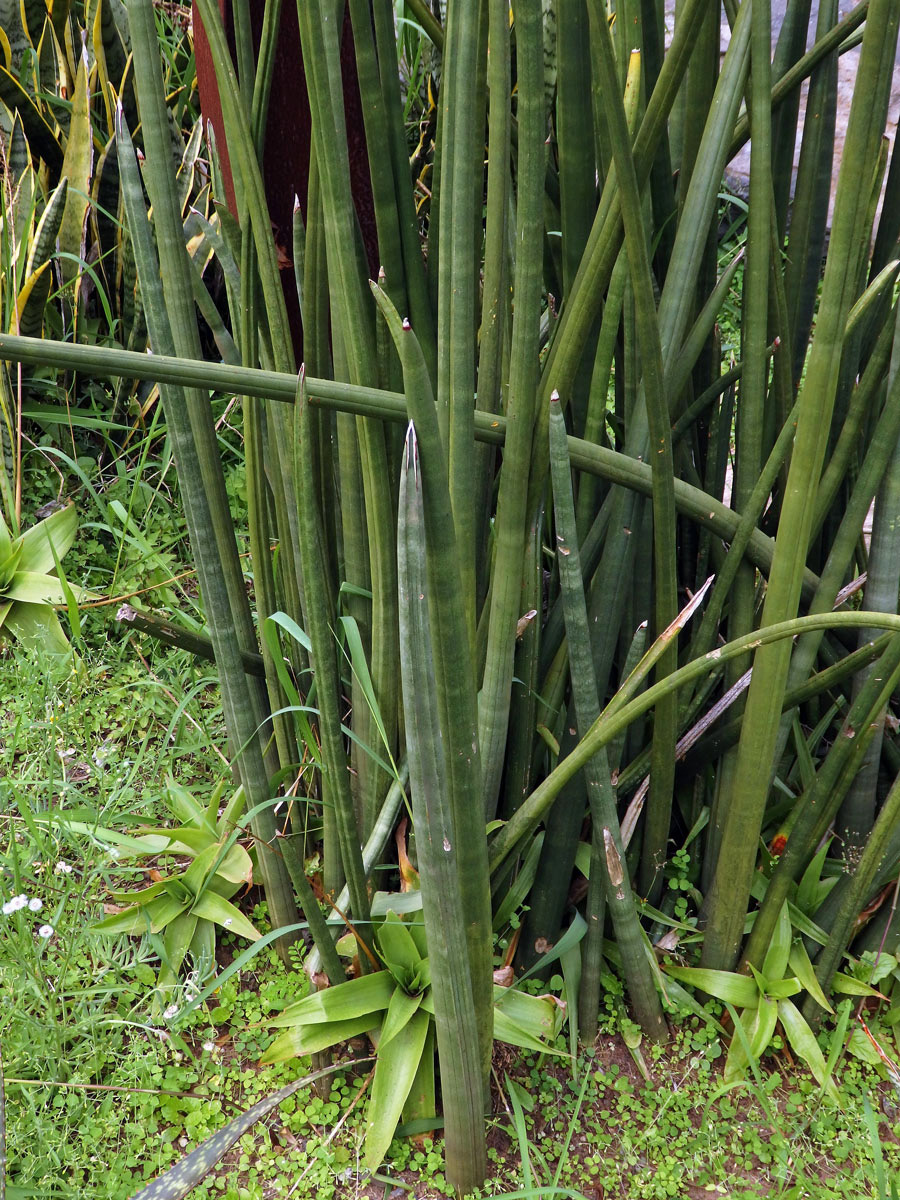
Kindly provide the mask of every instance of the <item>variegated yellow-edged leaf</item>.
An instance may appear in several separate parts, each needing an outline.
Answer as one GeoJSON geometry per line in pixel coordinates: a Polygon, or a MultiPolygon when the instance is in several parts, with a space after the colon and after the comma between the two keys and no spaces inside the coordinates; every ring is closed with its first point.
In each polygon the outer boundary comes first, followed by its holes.
{"type": "Polygon", "coordinates": [[[103,0],[97,1],[91,28],[91,41],[100,87],[96,90],[100,92],[106,115],[106,129],[111,133],[114,129],[114,118],[109,86],[110,82],[103,39],[103,13],[107,6],[103,0]]]}
{"type": "Polygon", "coordinates": [[[20,0],[19,7],[19,13],[23,31],[33,47],[37,47],[42,33],[47,14],[46,6],[42,0],[20,0]]]}
{"type": "Polygon", "coordinates": [[[58,234],[60,254],[73,256],[60,258],[60,269],[64,281],[69,282],[77,278],[84,255],[84,230],[89,201],[94,150],[90,116],[87,54],[84,48],[80,58],[76,75],[72,109],[62,171],[70,182],[63,215],[58,234]]]}
{"type": "Polygon", "coordinates": [[[44,312],[52,284],[52,273],[50,269],[50,262],[46,261],[26,279],[16,298],[13,310],[10,314],[10,332],[28,337],[40,337],[42,333],[44,312]]]}
{"type": "Polygon", "coordinates": [[[31,156],[21,119],[16,114],[9,137],[7,170],[9,179],[15,193],[25,174],[32,166],[31,156]]]}
{"type": "Polygon", "coordinates": [[[63,161],[63,154],[54,132],[37,107],[32,99],[12,72],[4,66],[0,66],[0,99],[11,112],[18,110],[32,153],[38,156],[46,162],[54,179],[61,172],[63,161]]]}

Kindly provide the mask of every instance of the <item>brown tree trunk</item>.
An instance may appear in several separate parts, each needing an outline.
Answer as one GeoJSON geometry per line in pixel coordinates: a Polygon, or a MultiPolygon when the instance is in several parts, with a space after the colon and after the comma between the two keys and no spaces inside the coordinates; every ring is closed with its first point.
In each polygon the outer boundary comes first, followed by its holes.
{"type": "MultiPolygon", "coordinates": [[[[292,260],[292,227],[295,196],[299,199],[302,215],[306,218],[310,140],[310,113],[303,65],[295,0],[284,0],[274,65],[263,161],[264,183],[278,254],[297,362],[302,361],[302,328],[292,260]]],[[[367,155],[349,14],[345,14],[341,53],[352,190],[371,273],[377,275],[379,259],[367,155]]],[[[196,3],[193,7],[194,48],[202,119],[214,129],[229,209],[237,219],[233,180],[224,131],[220,99],[210,50],[196,3]]],[[[265,0],[249,0],[254,42],[258,49],[265,0]]],[[[219,0],[219,5],[234,56],[231,0],[219,0]]]]}

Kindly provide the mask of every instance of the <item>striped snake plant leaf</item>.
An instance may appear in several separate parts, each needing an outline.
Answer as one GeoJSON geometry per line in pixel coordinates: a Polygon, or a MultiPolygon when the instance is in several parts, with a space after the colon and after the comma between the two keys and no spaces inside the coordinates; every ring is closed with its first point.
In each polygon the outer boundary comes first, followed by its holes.
{"type": "Polygon", "coordinates": [[[50,292],[52,277],[49,261],[45,261],[28,278],[16,298],[15,307],[11,317],[12,324],[24,336],[40,336],[43,326],[44,311],[50,292]]]}
{"type": "Polygon", "coordinates": [[[66,204],[69,180],[64,175],[52,193],[37,224],[28,256],[26,268],[26,280],[17,298],[14,312],[10,314],[10,329],[16,329],[23,336],[40,336],[43,325],[44,310],[52,286],[52,275],[49,269],[51,257],[55,252],[57,239],[66,204]]]}
{"type": "Polygon", "coordinates": [[[22,86],[17,77],[0,63],[0,100],[10,111],[19,113],[32,153],[47,164],[52,177],[57,177],[61,173],[63,164],[63,151],[51,127],[28,93],[22,86]]]}
{"type": "Polygon", "coordinates": [[[59,246],[61,254],[60,265],[63,280],[68,283],[78,279],[85,256],[85,220],[89,205],[94,156],[94,148],[91,121],[89,72],[86,47],[84,48],[76,76],[73,105],[62,168],[63,175],[70,181],[71,187],[67,192],[62,221],[58,231],[59,246]]]}
{"type": "MultiPolygon", "coordinates": [[[[429,590],[433,581],[427,564],[425,490],[415,425],[409,422],[402,468],[398,529],[401,667],[413,813],[419,831],[418,846],[425,928],[429,936],[430,962],[444,1104],[448,1176],[461,1191],[472,1188],[484,1177],[486,1151],[481,1103],[484,1087],[481,1047],[483,1013],[478,1009],[462,899],[463,878],[459,868],[460,831],[451,806],[446,761],[449,752],[442,737],[429,590]]],[[[427,482],[436,491],[433,474],[427,482]]],[[[474,882],[466,876],[466,888],[474,882]]]]}

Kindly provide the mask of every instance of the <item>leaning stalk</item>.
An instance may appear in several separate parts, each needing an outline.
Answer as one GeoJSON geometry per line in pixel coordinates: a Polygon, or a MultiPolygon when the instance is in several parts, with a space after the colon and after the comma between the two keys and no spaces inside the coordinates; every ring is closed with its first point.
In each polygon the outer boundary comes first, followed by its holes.
{"type": "MultiPolygon", "coordinates": [[[[635,1017],[648,1037],[658,1041],[666,1038],[666,1025],[644,947],[643,937],[625,862],[615,798],[605,746],[583,767],[593,825],[590,881],[605,880],[605,891],[635,1017]]],[[[587,612],[583,586],[564,419],[557,401],[551,404],[549,437],[556,531],[556,545],[569,651],[571,682],[579,734],[583,737],[600,716],[600,703],[593,671],[587,612]]],[[[589,910],[579,1005],[579,1021],[585,1041],[590,1045],[596,1033],[600,991],[600,966],[602,954],[602,913],[589,910]]]]}
{"type": "Polygon", "coordinates": [[[828,629],[874,627],[900,631],[900,616],[847,611],[801,617],[771,625],[744,636],[689,663],[610,714],[611,704],[575,748],[530,795],[490,843],[490,865],[493,873],[524,837],[532,833],[552,805],[563,786],[600,748],[608,743],[637,717],[649,710],[666,691],[678,689],[708,673],[711,668],[751,649],[767,646],[813,631],[828,629]]]}

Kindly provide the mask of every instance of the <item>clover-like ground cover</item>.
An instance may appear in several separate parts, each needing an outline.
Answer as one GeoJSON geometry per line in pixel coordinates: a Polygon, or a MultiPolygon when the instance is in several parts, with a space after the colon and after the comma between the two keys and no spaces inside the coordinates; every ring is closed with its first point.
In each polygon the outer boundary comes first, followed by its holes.
{"type": "MultiPolygon", "coordinates": [[[[267,946],[181,1022],[151,1020],[151,996],[159,959],[151,939],[98,938],[87,927],[108,905],[109,886],[134,885],[155,868],[117,858],[114,846],[45,822],[48,810],[96,814],[99,826],[128,828],[128,813],[144,821],[161,818],[160,787],[169,768],[202,793],[222,766],[211,749],[222,730],[215,692],[184,654],[141,645],[145,663],[95,614],[86,623],[80,670],[54,677],[18,648],[7,648],[0,679],[4,732],[0,757],[0,864],[3,898],[27,897],[0,917],[0,1042],[5,1062],[9,1200],[48,1195],[123,1200],[253,1103],[305,1072],[300,1062],[257,1066],[273,1035],[264,1023],[295,997],[299,981],[267,946]]],[[[682,1016],[673,1043],[664,1049],[634,1046],[633,1028],[623,1022],[618,984],[609,976],[603,1028],[594,1049],[572,1065],[498,1046],[494,1064],[489,1141],[492,1178],[481,1194],[501,1197],[529,1184],[592,1200],[727,1197],[737,1200],[775,1196],[823,1200],[877,1196],[878,1177],[863,1100],[867,1097],[878,1128],[886,1181],[900,1171],[900,1102],[875,1069],[848,1058],[837,1068],[843,1111],[821,1100],[816,1082],[779,1047],[742,1086],[721,1089],[723,1047],[718,1032],[695,1016],[682,1016]]],[[[446,1194],[438,1129],[395,1141],[376,1178],[363,1170],[361,1157],[369,1063],[363,1062],[293,1096],[236,1144],[193,1197],[245,1198],[415,1196],[422,1200],[446,1194]]],[[[220,974],[246,946],[226,933],[218,948],[220,974]]],[[[240,901],[249,918],[264,921],[259,891],[251,888],[240,901]]],[[[369,1048],[359,1040],[340,1057],[364,1056],[369,1048]]],[[[537,989],[559,991],[563,980],[553,976],[537,989]]]]}

